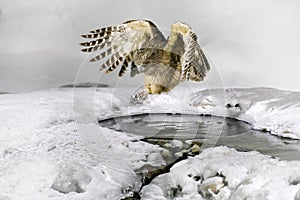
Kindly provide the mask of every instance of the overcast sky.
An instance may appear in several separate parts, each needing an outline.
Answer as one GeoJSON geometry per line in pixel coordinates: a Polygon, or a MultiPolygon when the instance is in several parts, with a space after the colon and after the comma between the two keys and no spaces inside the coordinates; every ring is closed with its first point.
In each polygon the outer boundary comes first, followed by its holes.
{"type": "MultiPolygon", "coordinates": [[[[86,62],[87,55],[81,52],[78,44],[82,41],[79,35],[92,29],[121,23],[129,19],[148,19],[153,21],[167,34],[172,22],[181,21],[190,25],[198,36],[199,41],[207,53],[213,68],[205,82],[210,86],[241,87],[254,87],[259,86],[274,87],[289,90],[300,90],[300,82],[298,77],[300,72],[300,2],[296,0],[190,0],[183,1],[175,0],[124,0],[120,1],[112,0],[103,1],[95,0],[6,0],[0,0],[0,91],[21,92],[47,88],[56,87],[62,84],[74,82],[77,76],[77,81],[100,81],[114,86],[118,80],[115,74],[103,77],[98,70],[99,65],[86,62]]],[[[126,85],[134,85],[141,82],[141,76],[133,80],[127,76],[117,84],[126,85]]]]}

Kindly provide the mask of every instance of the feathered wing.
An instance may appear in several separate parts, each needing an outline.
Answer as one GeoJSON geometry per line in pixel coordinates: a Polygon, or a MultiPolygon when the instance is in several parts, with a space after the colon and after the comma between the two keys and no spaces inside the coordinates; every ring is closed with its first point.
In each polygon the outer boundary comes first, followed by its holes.
{"type": "Polygon", "coordinates": [[[197,36],[189,26],[185,24],[180,22],[177,22],[172,25],[171,32],[171,34],[177,34],[181,35],[182,39],[184,42],[184,49],[183,54],[181,58],[182,67],[181,74],[181,81],[185,80],[202,81],[210,69],[210,66],[206,57],[200,46],[197,41],[197,36]]]}
{"type": "Polygon", "coordinates": [[[122,23],[124,24],[113,26],[107,27],[91,31],[89,34],[82,35],[82,37],[94,39],[91,41],[80,43],[84,48],[81,50],[84,52],[89,52],[100,51],[100,53],[96,56],[89,60],[92,62],[98,61],[107,58],[100,68],[100,70],[106,69],[106,73],[111,72],[119,66],[121,66],[119,73],[119,77],[123,76],[127,69],[131,64],[132,71],[131,76],[139,73],[138,67],[135,62],[135,58],[134,57],[138,54],[136,53],[139,49],[146,48],[160,48],[159,45],[163,45],[165,39],[162,33],[158,29],[151,21],[141,20],[132,20],[122,23]]]}

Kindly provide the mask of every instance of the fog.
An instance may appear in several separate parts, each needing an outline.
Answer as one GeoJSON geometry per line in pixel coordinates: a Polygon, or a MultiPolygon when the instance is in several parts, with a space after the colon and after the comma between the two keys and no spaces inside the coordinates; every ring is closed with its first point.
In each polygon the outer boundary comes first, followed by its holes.
{"type": "MultiPolygon", "coordinates": [[[[189,0],[185,1],[163,0],[154,0],[150,1],[142,0],[105,1],[93,0],[68,0],[1,0],[0,5],[0,91],[17,92],[24,92],[55,87],[68,83],[76,82],[98,81],[112,85],[133,86],[142,83],[142,76],[133,79],[126,75],[120,82],[115,74],[104,76],[98,70],[99,64],[86,62],[88,55],[81,52],[79,44],[82,40],[80,35],[92,29],[121,23],[129,19],[149,19],[162,29],[166,36],[172,23],[176,21],[181,21],[190,25],[198,35],[198,39],[208,56],[212,65],[212,69],[205,81],[209,87],[273,87],[288,90],[300,90],[300,82],[298,78],[300,63],[300,2],[296,0],[230,0],[226,1],[218,0],[189,0]]],[[[203,85],[199,84],[200,90],[203,85]]]]}

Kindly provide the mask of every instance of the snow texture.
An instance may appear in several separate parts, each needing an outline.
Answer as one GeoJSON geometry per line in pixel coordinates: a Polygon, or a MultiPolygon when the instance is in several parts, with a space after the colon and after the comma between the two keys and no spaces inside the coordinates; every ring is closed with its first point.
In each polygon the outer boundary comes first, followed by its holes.
{"type": "Polygon", "coordinates": [[[284,162],[262,155],[257,152],[237,152],[236,150],[225,147],[217,147],[204,150],[200,155],[181,162],[176,165],[172,168],[170,173],[165,174],[158,177],[149,185],[143,188],[144,199],[174,199],[178,200],[197,199],[213,199],[218,200],[222,199],[239,200],[245,199],[262,200],[292,200],[296,199],[300,190],[300,162],[284,162]]]}
{"type": "MultiPolygon", "coordinates": [[[[129,99],[133,89],[90,88],[85,89],[79,88],[74,89],[64,88],[20,94],[4,94],[0,96],[0,199],[19,200],[61,199],[65,200],[120,199],[129,188],[139,187],[140,179],[134,171],[146,164],[159,165],[164,163],[160,153],[162,149],[158,146],[139,141],[139,137],[131,134],[118,132],[97,126],[97,120],[113,116],[147,112],[172,112],[198,114],[203,114],[207,113],[228,116],[248,121],[253,124],[254,128],[266,128],[274,134],[295,138],[299,138],[299,126],[297,122],[299,114],[299,94],[295,93],[263,88],[257,89],[244,89],[199,91],[190,96],[184,87],[179,87],[170,94],[152,95],[142,104],[129,106],[129,99]],[[226,94],[225,100],[221,94],[226,94]]],[[[207,149],[198,156],[179,163],[171,169],[171,173],[157,177],[152,184],[144,188],[143,193],[145,199],[164,199],[169,196],[168,189],[176,186],[172,194],[181,199],[201,199],[211,196],[216,199],[246,199],[266,200],[299,199],[300,190],[299,177],[300,161],[280,161],[255,152],[242,153],[225,147],[207,149]]],[[[174,142],[175,146],[182,145],[174,142]]]]}
{"type": "Polygon", "coordinates": [[[300,92],[291,92],[268,88],[253,88],[251,89],[232,89],[220,90],[220,89],[201,91],[193,94],[191,100],[191,105],[202,108],[202,112],[208,113],[214,115],[224,116],[245,121],[253,125],[253,128],[259,130],[267,131],[272,134],[287,138],[300,139],[300,92]]]}
{"type": "MultiPolygon", "coordinates": [[[[81,103],[79,112],[85,110],[85,113],[80,113],[74,122],[72,101],[73,91],[61,89],[53,91],[36,92],[27,94],[1,95],[0,104],[0,153],[0,194],[14,200],[67,199],[118,199],[121,195],[121,190],[136,183],[139,179],[132,169],[142,166],[144,157],[150,154],[158,157],[158,149],[149,144],[141,142],[132,142],[136,137],[101,128],[95,123],[95,119],[89,116],[89,111],[93,105],[89,105],[85,98],[86,92],[81,93],[81,103]],[[79,121],[82,114],[87,121],[79,121]]],[[[98,109],[103,109],[112,97],[100,92],[98,98],[102,100],[96,105],[98,109]]]]}

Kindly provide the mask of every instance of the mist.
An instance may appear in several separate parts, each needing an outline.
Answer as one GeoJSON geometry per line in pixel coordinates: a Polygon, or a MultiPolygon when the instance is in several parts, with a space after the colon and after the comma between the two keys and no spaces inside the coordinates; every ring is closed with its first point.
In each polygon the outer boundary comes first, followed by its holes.
{"type": "MultiPolygon", "coordinates": [[[[133,79],[126,75],[122,80],[118,79],[116,74],[104,75],[98,70],[100,63],[87,63],[88,55],[80,51],[79,43],[83,40],[80,35],[92,29],[118,24],[130,19],[147,19],[153,21],[163,32],[167,36],[172,23],[179,21],[189,24],[197,34],[198,40],[209,58],[212,68],[205,81],[209,87],[272,87],[287,90],[300,90],[300,86],[298,78],[300,62],[300,20],[300,2],[295,0],[261,0],[246,0],[242,1],[234,0],[225,1],[217,0],[206,1],[202,0],[175,1],[171,0],[159,1],[132,0],[116,1],[79,0],[67,1],[55,0],[51,1],[43,0],[1,0],[0,6],[0,91],[15,92],[25,92],[57,87],[63,84],[77,82],[99,82],[107,84],[113,87],[142,85],[142,75],[133,79]]],[[[199,90],[204,84],[199,84],[199,90]]]]}

